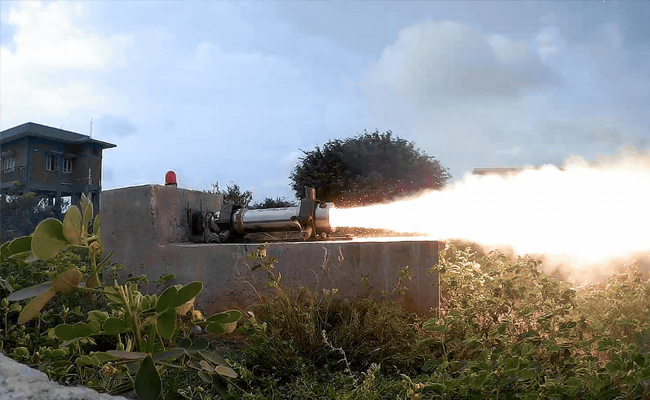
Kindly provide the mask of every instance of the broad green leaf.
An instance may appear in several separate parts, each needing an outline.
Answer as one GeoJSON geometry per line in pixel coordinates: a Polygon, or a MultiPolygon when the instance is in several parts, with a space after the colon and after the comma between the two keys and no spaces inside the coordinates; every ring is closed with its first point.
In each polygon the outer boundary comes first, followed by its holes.
{"type": "Polygon", "coordinates": [[[32,248],[31,246],[32,240],[32,236],[25,236],[14,239],[8,243],[7,248],[8,255],[15,255],[21,253],[30,252],[32,248]]]}
{"type": "Polygon", "coordinates": [[[209,317],[207,320],[208,323],[230,323],[239,321],[242,315],[241,311],[233,310],[223,312],[209,317]]]}
{"type": "Polygon", "coordinates": [[[118,295],[116,290],[114,287],[108,286],[104,288],[103,293],[108,299],[116,303],[122,303],[122,298],[118,295]]]}
{"type": "Polygon", "coordinates": [[[178,291],[173,285],[165,290],[159,298],[155,308],[155,311],[159,313],[165,311],[170,308],[174,306],[173,304],[176,297],[177,297],[178,291]]]}
{"type": "Polygon", "coordinates": [[[190,339],[188,338],[183,338],[179,343],[179,347],[183,348],[184,349],[190,349],[192,343],[190,339]]]}
{"type": "Polygon", "coordinates": [[[100,363],[98,359],[87,355],[83,355],[78,358],[77,357],[76,364],[78,366],[87,365],[91,365],[98,366],[100,363]]]}
{"type": "Polygon", "coordinates": [[[211,323],[206,326],[206,330],[211,333],[216,334],[220,334],[225,332],[225,329],[222,323],[211,323]]]}
{"type": "Polygon", "coordinates": [[[102,323],[108,319],[109,318],[108,313],[98,310],[93,310],[88,312],[87,320],[90,321],[98,321],[96,322],[102,323]]]}
{"type": "Polygon", "coordinates": [[[120,359],[137,360],[144,359],[147,355],[146,353],[136,352],[131,352],[112,350],[108,350],[106,353],[112,356],[116,357],[120,359]]]}
{"type": "Polygon", "coordinates": [[[105,352],[96,352],[92,354],[93,357],[98,359],[101,363],[106,363],[104,362],[112,361],[118,359],[118,357],[105,352]]]}
{"type": "Polygon", "coordinates": [[[220,365],[215,368],[216,372],[220,375],[224,377],[233,378],[237,378],[237,373],[231,368],[225,365],[220,365]]]}
{"type": "Polygon", "coordinates": [[[518,373],[520,382],[521,381],[525,381],[530,380],[533,376],[533,374],[526,368],[521,368],[518,373]]]}
{"type": "Polygon", "coordinates": [[[68,210],[65,215],[63,222],[63,232],[65,237],[70,243],[75,244],[80,244],[82,237],[82,220],[81,213],[79,209],[76,205],[72,205],[68,210]]]}
{"type": "Polygon", "coordinates": [[[29,251],[20,253],[12,254],[10,257],[11,259],[22,260],[27,263],[30,263],[38,260],[38,258],[34,256],[32,251],[31,250],[29,251]]]}
{"type": "Polygon", "coordinates": [[[36,257],[42,260],[48,260],[54,257],[62,250],[66,248],[69,244],[63,233],[63,224],[58,220],[51,217],[40,222],[33,233],[32,240],[32,251],[36,257]]]}
{"type": "Polygon", "coordinates": [[[171,339],[175,331],[176,325],[176,320],[177,316],[176,314],[176,310],[172,308],[159,315],[157,318],[157,329],[158,333],[162,338],[167,339],[171,339]]]}
{"type": "Polygon", "coordinates": [[[89,288],[92,288],[98,285],[99,285],[99,277],[97,271],[93,272],[95,273],[91,273],[91,274],[88,278],[85,285],[89,288]]]}
{"type": "Polygon", "coordinates": [[[213,379],[211,375],[206,372],[202,370],[198,372],[198,374],[200,378],[204,381],[208,383],[212,383],[213,381],[213,379]]]}
{"type": "MultiPolygon", "coordinates": [[[[11,253],[9,249],[9,244],[12,242],[10,241],[3,243],[0,247],[0,253],[1,255],[9,257],[11,254],[11,253]]],[[[31,242],[30,244],[30,251],[31,249],[31,242]]]]}
{"type": "Polygon", "coordinates": [[[194,304],[194,298],[192,298],[192,299],[181,305],[176,307],[175,309],[177,314],[179,315],[183,315],[187,314],[187,312],[191,310],[194,304]]]}
{"type": "Polygon", "coordinates": [[[23,309],[19,315],[18,324],[24,324],[30,320],[56,295],[56,291],[51,288],[40,294],[30,301],[23,309]]]}
{"type": "Polygon", "coordinates": [[[95,235],[101,243],[100,236],[101,238],[100,231],[100,217],[98,214],[95,218],[93,225],[93,235],[95,235]]]}
{"type": "Polygon", "coordinates": [[[36,285],[14,292],[9,295],[8,300],[11,301],[17,301],[33,297],[38,295],[50,289],[51,289],[51,282],[47,281],[49,282],[44,282],[40,284],[36,285]]]}
{"type": "Polygon", "coordinates": [[[54,290],[59,293],[67,293],[73,290],[77,289],[78,284],[82,281],[83,277],[82,273],[78,269],[71,268],[58,275],[52,282],[51,285],[54,290]]]}
{"type": "Polygon", "coordinates": [[[224,358],[219,354],[215,352],[204,350],[198,350],[198,353],[207,360],[215,364],[220,365],[226,364],[226,362],[224,358]]]}
{"type": "Polygon", "coordinates": [[[119,318],[111,317],[104,321],[103,328],[104,332],[108,335],[117,335],[124,332],[128,331],[128,326],[125,321],[119,318]]]}
{"type": "Polygon", "coordinates": [[[174,298],[173,307],[177,307],[184,304],[189,301],[193,299],[202,289],[203,283],[200,281],[195,281],[183,287],[179,290],[175,299],[174,298]]]}
{"type": "Polygon", "coordinates": [[[66,341],[75,339],[81,337],[87,337],[97,333],[91,326],[85,323],[79,322],[74,325],[64,324],[58,325],[54,330],[55,334],[58,338],[66,341]]]}
{"type": "Polygon", "coordinates": [[[82,224],[86,227],[86,231],[92,218],[93,216],[93,207],[92,202],[84,195],[86,194],[82,194],[81,199],[81,211],[83,218],[82,224]]]}
{"type": "Polygon", "coordinates": [[[161,379],[155,367],[152,357],[148,354],[143,361],[135,377],[134,388],[139,400],[159,400],[162,390],[162,384],[161,379]]]}
{"type": "Polygon", "coordinates": [[[488,371],[482,370],[484,371],[479,371],[477,375],[474,378],[472,382],[472,386],[477,389],[482,388],[485,382],[490,374],[490,371],[488,371]]]}
{"type": "Polygon", "coordinates": [[[440,383],[427,383],[424,389],[427,390],[432,390],[438,393],[443,393],[446,391],[446,387],[444,384],[440,383]]]}
{"type": "Polygon", "coordinates": [[[154,361],[174,360],[188,353],[182,348],[173,348],[159,353],[154,354],[153,357],[154,361]]]}
{"type": "Polygon", "coordinates": [[[235,330],[237,326],[237,322],[233,322],[231,323],[227,323],[221,324],[224,331],[224,333],[231,333],[235,330]]]}
{"type": "Polygon", "coordinates": [[[204,338],[199,338],[190,345],[189,350],[203,350],[207,348],[209,344],[208,340],[204,338]]]}

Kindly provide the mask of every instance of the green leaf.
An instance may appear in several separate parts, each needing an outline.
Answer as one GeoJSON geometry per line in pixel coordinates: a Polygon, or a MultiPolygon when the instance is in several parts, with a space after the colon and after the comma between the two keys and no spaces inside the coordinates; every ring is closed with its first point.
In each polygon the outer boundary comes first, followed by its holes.
{"type": "Polygon", "coordinates": [[[173,307],[176,307],[182,305],[191,300],[202,290],[203,283],[200,281],[195,281],[185,286],[179,290],[175,299],[174,298],[173,307]]]}
{"type": "Polygon", "coordinates": [[[226,362],[224,358],[219,354],[215,352],[203,350],[198,350],[198,352],[202,357],[211,362],[215,364],[220,365],[226,364],[226,362]]]}
{"type": "Polygon", "coordinates": [[[213,381],[213,379],[211,375],[206,372],[202,370],[198,372],[199,377],[204,381],[208,383],[212,383],[213,381]]]}
{"type": "Polygon", "coordinates": [[[42,260],[48,260],[54,257],[62,250],[66,248],[69,244],[63,233],[63,224],[58,220],[51,217],[40,222],[33,233],[32,240],[32,251],[36,257],[42,260]]]}
{"type": "Polygon", "coordinates": [[[177,297],[178,291],[173,285],[165,290],[159,298],[155,308],[155,311],[159,313],[165,311],[170,308],[175,307],[173,304],[176,297],[177,297]]]}
{"type": "Polygon", "coordinates": [[[216,334],[220,334],[225,332],[225,328],[223,324],[219,323],[214,323],[206,325],[206,330],[211,333],[216,334]]]}
{"type": "Polygon", "coordinates": [[[207,348],[209,344],[208,340],[205,338],[199,338],[190,345],[189,350],[203,350],[207,348]]]}
{"type": "Polygon", "coordinates": [[[103,326],[104,332],[108,335],[117,335],[124,332],[128,331],[128,326],[126,322],[119,318],[112,317],[103,322],[103,326]]]}
{"type": "Polygon", "coordinates": [[[21,253],[31,252],[32,248],[31,246],[32,240],[32,236],[24,236],[15,239],[9,242],[8,242],[6,250],[8,254],[2,253],[9,256],[14,255],[21,253]]]}
{"type": "Polygon", "coordinates": [[[82,222],[85,227],[86,227],[86,231],[92,219],[93,215],[93,207],[92,203],[87,197],[85,194],[82,194],[81,199],[81,211],[83,216],[83,220],[82,222]]]}
{"type": "MultiPolygon", "coordinates": [[[[0,254],[4,256],[8,257],[12,254],[11,253],[9,249],[9,244],[12,242],[10,241],[3,243],[0,247],[0,254]]],[[[31,242],[30,244],[30,251],[31,249],[31,242]]]]}
{"type": "Polygon", "coordinates": [[[23,309],[19,315],[18,324],[24,324],[30,320],[56,295],[56,291],[51,288],[40,294],[30,301],[23,309]]]}
{"type": "Polygon", "coordinates": [[[521,368],[518,373],[520,382],[521,381],[525,381],[530,380],[533,376],[533,374],[526,368],[521,368]]]}
{"type": "Polygon", "coordinates": [[[36,285],[14,292],[9,295],[8,300],[11,301],[17,301],[22,300],[36,296],[52,288],[51,286],[51,282],[43,282],[43,283],[36,285]]]}
{"type": "Polygon", "coordinates": [[[488,371],[482,370],[484,371],[479,371],[477,375],[474,378],[472,382],[472,386],[477,389],[482,388],[485,382],[490,374],[490,371],[488,371]]]}
{"type": "Polygon", "coordinates": [[[158,353],[154,354],[153,357],[154,361],[165,361],[174,360],[188,353],[182,348],[174,348],[158,353]]]}
{"type": "Polygon", "coordinates": [[[110,300],[116,303],[121,304],[122,302],[122,298],[117,294],[117,290],[113,287],[109,286],[105,286],[103,290],[104,295],[110,300]]]}
{"type": "Polygon", "coordinates": [[[155,367],[152,357],[148,354],[143,361],[136,375],[134,385],[135,392],[140,400],[159,400],[162,390],[162,384],[161,379],[155,367]]]}
{"type": "Polygon", "coordinates": [[[83,277],[82,273],[78,269],[72,268],[65,271],[60,274],[52,281],[51,285],[54,290],[59,293],[67,293],[73,290],[77,289],[78,284],[82,281],[83,277]]]}
{"type": "Polygon", "coordinates": [[[190,339],[188,338],[184,338],[179,342],[178,346],[184,349],[190,349],[192,343],[190,339]]]}
{"type": "Polygon", "coordinates": [[[242,313],[236,310],[232,310],[224,312],[209,317],[207,320],[208,323],[230,323],[239,321],[241,319],[242,313]]]}
{"type": "Polygon", "coordinates": [[[137,360],[144,359],[147,355],[146,353],[136,352],[131,352],[112,350],[108,350],[106,353],[119,359],[137,360]]]}
{"type": "Polygon", "coordinates": [[[438,393],[443,393],[446,391],[446,387],[444,384],[440,383],[427,383],[424,389],[427,390],[432,390],[438,393]]]}
{"type": "Polygon", "coordinates": [[[215,368],[216,372],[220,375],[224,377],[233,378],[237,378],[237,373],[231,368],[225,365],[220,365],[215,368]]]}
{"type": "Polygon", "coordinates": [[[77,245],[81,243],[82,237],[82,220],[81,213],[79,209],[76,205],[72,205],[68,210],[65,215],[63,222],[63,232],[66,239],[71,243],[77,245]]]}
{"type": "Polygon", "coordinates": [[[78,358],[77,357],[76,364],[77,366],[88,365],[92,365],[97,366],[101,363],[100,362],[97,358],[86,355],[83,355],[78,358]]]}
{"type": "Polygon", "coordinates": [[[60,339],[67,341],[75,339],[82,337],[88,337],[94,334],[98,333],[90,325],[85,323],[79,322],[74,325],[64,324],[59,325],[54,328],[55,335],[60,339]]]}
{"type": "Polygon", "coordinates": [[[95,273],[91,273],[91,274],[88,278],[85,285],[89,288],[92,288],[98,285],[99,285],[99,277],[97,271],[93,272],[95,273]]]}
{"type": "Polygon", "coordinates": [[[90,321],[96,321],[100,323],[102,323],[108,319],[109,318],[108,313],[98,310],[93,310],[88,312],[88,315],[87,320],[90,321]]]}
{"type": "Polygon", "coordinates": [[[430,330],[434,327],[437,326],[438,319],[436,318],[432,318],[428,320],[422,325],[423,329],[430,330]]]}
{"type": "MultiPolygon", "coordinates": [[[[100,236],[100,217],[98,214],[95,218],[93,226],[93,235],[95,235],[99,240],[100,236]]],[[[101,241],[100,239],[100,243],[101,245],[101,241]]]]}
{"type": "Polygon", "coordinates": [[[177,318],[175,309],[171,308],[161,314],[157,318],[157,330],[160,336],[165,339],[171,339],[175,331],[177,318]]]}

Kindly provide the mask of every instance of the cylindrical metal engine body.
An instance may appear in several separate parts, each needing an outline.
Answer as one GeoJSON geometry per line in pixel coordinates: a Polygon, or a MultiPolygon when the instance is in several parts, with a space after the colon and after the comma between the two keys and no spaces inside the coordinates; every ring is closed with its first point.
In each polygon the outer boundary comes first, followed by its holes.
{"type": "Polygon", "coordinates": [[[245,208],[234,210],[231,221],[231,225],[234,231],[241,235],[247,232],[255,232],[264,231],[268,232],[277,231],[286,231],[301,230],[301,225],[298,220],[299,216],[299,206],[294,207],[263,209],[252,210],[245,208]]]}

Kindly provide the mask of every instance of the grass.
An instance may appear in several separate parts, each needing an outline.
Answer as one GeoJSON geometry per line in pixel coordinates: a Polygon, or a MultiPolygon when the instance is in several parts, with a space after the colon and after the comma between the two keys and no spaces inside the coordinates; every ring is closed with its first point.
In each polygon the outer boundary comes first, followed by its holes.
{"type": "MultiPolygon", "coordinates": [[[[449,244],[441,251],[438,269],[440,273],[441,309],[438,318],[425,320],[400,308],[397,303],[365,298],[350,300],[339,298],[335,290],[313,293],[304,288],[291,291],[275,284],[276,294],[251,310],[233,337],[213,339],[210,347],[219,349],[238,376],[222,388],[180,370],[167,370],[164,382],[174,382],[166,387],[166,398],[191,399],[478,399],[650,399],[650,284],[635,264],[626,266],[599,285],[575,286],[541,273],[537,261],[529,258],[510,260],[498,253],[480,254],[470,248],[458,248],[449,244]]],[[[90,370],[86,382],[91,381],[109,391],[110,375],[100,370],[90,370]]],[[[76,382],[84,379],[69,377],[81,371],[73,368],[52,377],[76,382]]],[[[18,340],[4,337],[7,354],[22,346],[18,340]]],[[[38,366],[33,354],[38,349],[27,346],[29,354],[20,360],[38,366]]],[[[35,326],[29,326],[21,333],[17,328],[9,332],[24,339],[35,326]]],[[[58,316],[62,310],[49,310],[58,316]]]]}

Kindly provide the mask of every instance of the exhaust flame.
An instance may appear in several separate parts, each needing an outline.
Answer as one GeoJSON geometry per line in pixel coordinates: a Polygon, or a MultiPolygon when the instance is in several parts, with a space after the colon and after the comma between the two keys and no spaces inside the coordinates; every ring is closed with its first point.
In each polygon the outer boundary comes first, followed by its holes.
{"type": "Polygon", "coordinates": [[[582,159],[573,159],[562,169],[550,165],[508,176],[488,175],[466,175],[463,180],[438,191],[431,191],[419,197],[387,204],[347,209],[332,209],[329,220],[333,227],[355,227],[388,229],[400,232],[421,232],[436,240],[458,239],[477,243],[489,249],[507,246],[519,254],[543,255],[545,263],[553,266],[568,265],[578,269],[593,266],[604,266],[613,262],[627,262],[632,257],[650,257],[650,158],[629,157],[607,165],[590,166],[582,159]]]}

